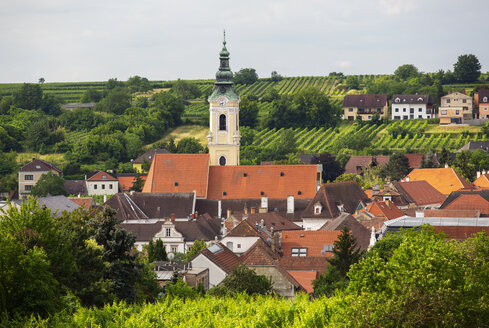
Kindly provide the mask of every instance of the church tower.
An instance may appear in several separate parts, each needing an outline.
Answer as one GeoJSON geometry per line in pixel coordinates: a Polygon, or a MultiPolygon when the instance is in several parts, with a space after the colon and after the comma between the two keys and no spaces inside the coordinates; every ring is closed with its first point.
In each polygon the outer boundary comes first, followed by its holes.
{"type": "Polygon", "coordinates": [[[239,105],[240,99],[235,90],[233,80],[233,74],[230,69],[229,62],[229,53],[226,48],[225,33],[224,36],[223,47],[220,53],[220,67],[216,74],[216,82],[212,93],[208,99],[210,106],[210,118],[209,122],[210,128],[208,136],[208,145],[210,161],[210,165],[239,165],[240,142],[239,123],[239,105]]]}

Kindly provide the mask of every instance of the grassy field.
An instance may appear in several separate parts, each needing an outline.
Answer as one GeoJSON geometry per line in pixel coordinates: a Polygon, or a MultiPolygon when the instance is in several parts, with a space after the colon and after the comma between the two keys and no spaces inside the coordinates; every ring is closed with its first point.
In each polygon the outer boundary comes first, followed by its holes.
{"type": "Polygon", "coordinates": [[[168,140],[173,137],[177,143],[181,139],[188,137],[193,137],[197,139],[202,145],[206,146],[208,141],[207,140],[207,136],[210,128],[206,127],[197,125],[184,125],[174,129],[161,139],[152,144],[146,146],[149,148],[156,143],[168,141],[168,140]]]}

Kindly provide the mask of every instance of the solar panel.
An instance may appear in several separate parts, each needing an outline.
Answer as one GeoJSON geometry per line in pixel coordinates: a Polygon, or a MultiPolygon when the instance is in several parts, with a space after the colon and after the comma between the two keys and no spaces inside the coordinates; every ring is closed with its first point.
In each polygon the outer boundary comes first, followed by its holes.
{"type": "Polygon", "coordinates": [[[223,249],[219,244],[215,244],[209,247],[208,248],[209,251],[214,254],[218,253],[218,252],[223,250],[223,249]]]}

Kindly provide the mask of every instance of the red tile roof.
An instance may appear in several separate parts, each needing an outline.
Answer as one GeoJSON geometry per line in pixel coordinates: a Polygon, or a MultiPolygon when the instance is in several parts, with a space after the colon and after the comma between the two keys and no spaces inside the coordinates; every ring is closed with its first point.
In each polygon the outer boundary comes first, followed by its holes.
{"type": "Polygon", "coordinates": [[[472,183],[477,187],[489,187],[489,174],[483,174],[477,179],[472,183]]]}
{"type": "Polygon", "coordinates": [[[489,227],[485,226],[435,226],[434,228],[437,233],[441,231],[448,235],[450,238],[458,240],[464,240],[468,238],[473,237],[473,235],[483,231],[489,236],[489,227]]]}
{"type": "Polygon", "coordinates": [[[397,218],[405,215],[393,202],[385,201],[375,201],[373,202],[367,206],[367,211],[373,214],[374,216],[379,217],[385,217],[389,219],[389,220],[397,218]]]}
{"type": "Polygon", "coordinates": [[[185,192],[191,192],[196,191],[197,197],[206,197],[209,174],[209,154],[156,154],[153,161],[143,188],[143,192],[157,192],[162,193],[185,192]]]}
{"type": "Polygon", "coordinates": [[[435,188],[442,194],[447,195],[454,191],[458,190],[462,188],[470,188],[471,184],[466,181],[452,168],[426,168],[422,169],[415,169],[409,173],[406,179],[409,178],[410,181],[414,181],[425,180],[435,188]]]}
{"type": "Polygon", "coordinates": [[[284,256],[280,258],[280,264],[284,269],[289,270],[297,271],[298,270],[303,270],[316,271],[321,274],[327,273],[326,267],[328,263],[328,258],[330,258],[334,255],[331,253],[327,253],[326,256],[316,257],[298,257],[284,256]]]}
{"type": "MultiPolygon", "coordinates": [[[[409,162],[409,166],[414,169],[416,169],[420,168],[423,157],[427,155],[423,154],[418,154],[412,153],[408,153],[403,155],[407,158],[408,158],[409,162]]],[[[433,156],[432,158],[434,162],[434,163],[438,165],[438,163],[437,159],[433,156]]]]}
{"type": "Polygon", "coordinates": [[[226,237],[258,237],[261,235],[245,220],[243,220],[226,235],[226,237]]]}
{"type": "Polygon", "coordinates": [[[443,209],[462,210],[480,210],[481,214],[489,215],[489,202],[480,195],[478,194],[460,194],[458,197],[445,206],[443,206],[443,209]]]}
{"type": "Polygon", "coordinates": [[[216,244],[222,249],[214,253],[208,249],[214,246],[211,246],[203,250],[201,253],[227,273],[231,273],[232,269],[240,264],[240,258],[234,253],[227,248],[227,247],[220,243],[216,244]]]}
{"type": "Polygon", "coordinates": [[[444,202],[447,197],[439,191],[433,186],[428,182],[424,180],[419,181],[399,182],[393,182],[394,186],[398,191],[405,199],[409,203],[414,203],[419,206],[434,204],[440,204],[444,202]]]}
{"type": "Polygon", "coordinates": [[[93,198],[91,197],[69,197],[69,199],[82,207],[87,210],[91,208],[94,204],[93,198]]]}
{"type": "Polygon", "coordinates": [[[310,231],[301,231],[295,230],[293,231],[282,231],[282,239],[281,243],[284,256],[291,256],[291,251],[293,247],[307,247],[307,256],[312,256],[317,257],[326,256],[327,252],[323,254],[322,252],[325,245],[334,245],[334,240],[335,242],[342,231],[328,231],[324,230],[310,231]]]}
{"type": "Polygon", "coordinates": [[[284,199],[291,195],[298,199],[312,199],[316,193],[317,165],[267,165],[263,166],[251,165],[249,166],[211,166],[209,170],[209,187],[207,197],[209,199],[247,199],[259,198],[264,195],[270,198],[284,199]]]}
{"type": "Polygon", "coordinates": [[[117,181],[117,179],[111,175],[103,171],[97,171],[96,173],[90,176],[87,180],[88,181],[117,181]]]}
{"type": "Polygon", "coordinates": [[[23,172],[42,172],[49,171],[53,170],[61,174],[61,170],[57,168],[52,164],[40,159],[34,158],[31,162],[21,167],[20,171],[23,172]]]}
{"type": "Polygon", "coordinates": [[[310,294],[314,292],[313,281],[316,280],[316,279],[318,275],[317,271],[301,271],[289,270],[287,271],[306,291],[306,292],[310,294]]]}
{"type": "MultiPolygon", "coordinates": [[[[122,192],[129,191],[132,187],[135,181],[136,181],[136,177],[134,176],[117,176],[117,179],[119,182],[120,187],[122,192]]],[[[148,176],[142,175],[139,177],[144,181],[146,181],[147,177],[148,176]]]]}
{"type": "Polygon", "coordinates": [[[424,212],[424,217],[449,217],[460,218],[467,217],[471,218],[480,217],[480,211],[477,209],[461,210],[463,209],[425,209],[424,212]]]}
{"type": "Polygon", "coordinates": [[[256,224],[260,225],[262,220],[265,227],[269,230],[272,228],[276,231],[289,230],[301,230],[301,227],[283,217],[279,214],[275,212],[270,212],[266,213],[260,213],[248,214],[246,221],[254,228],[256,224]]]}

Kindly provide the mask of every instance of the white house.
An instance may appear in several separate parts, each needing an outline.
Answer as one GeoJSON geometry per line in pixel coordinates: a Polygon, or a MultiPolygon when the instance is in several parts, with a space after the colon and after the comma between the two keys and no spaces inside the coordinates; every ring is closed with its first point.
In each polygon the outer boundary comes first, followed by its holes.
{"type": "Polygon", "coordinates": [[[103,171],[98,171],[92,175],[87,179],[86,178],[86,183],[87,191],[89,195],[112,195],[118,193],[119,183],[117,179],[111,175],[103,171]]]}
{"type": "Polygon", "coordinates": [[[239,257],[221,243],[217,243],[205,249],[191,261],[192,267],[209,268],[209,287],[211,288],[219,285],[232,270],[236,266],[240,264],[239,257]]]}
{"type": "Polygon", "coordinates": [[[245,220],[243,220],[226,235],[224,237],[220,242],[232,251],[237,254],[241,254],[247,251],[260,237],[259,232],[254,228],[245,220]]]}
{"type": "Polygon", "coordinates": [[[412,95],[393,95],[392,104],[391,119],[401,120],[412,119],[421,119],[434,118],[435,116],[433,105],[430,99],[428,94],[423,94],[421,95],[416,94],[412,95]]]}

